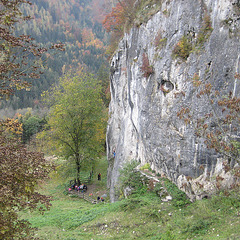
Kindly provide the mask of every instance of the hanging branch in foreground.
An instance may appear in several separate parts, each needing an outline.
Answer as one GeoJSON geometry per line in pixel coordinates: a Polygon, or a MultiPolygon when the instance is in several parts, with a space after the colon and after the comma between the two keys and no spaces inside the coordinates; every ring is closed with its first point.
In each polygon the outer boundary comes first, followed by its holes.
{"type": "MultiPolygon", "coordinates": [[[[31,210],[38,209],[41,213],[50,208],[50,197],[42,195],[36,191],[36,187],[39,181],[43,180],[53,168],[51,164],[45,160],[43,154],[27,150],[26,146],[20,143],[20,136],[22,132],[22,125],[15,119],[8,119],[4,121],[0,121],[0,239],[21,239],[25,240],[29,239],[33,239],[33,231],[28,221],[20,219],[18,213],[22,210],[31,210]]],[[[41,58],[48,49],[57,49],[62,50],[63,44],[57,44],[49,48],[38,47],[30,36],[23,35],[19,36],[14,36],[14,24],[30,19],[30,17],[24,17],[20,10],[21,3],[30,4],[30,2],[25,0],[1,0],[0,5],[0,98],[6,97],[7,98],[17,90],[29,87],[28,78],[38,78],[41,73],[37,64],[37,60],[41,58]]]]}
{"type": "Polygon", "coordinates": [[[32,239],[33,231],[28,221],[19,219],[18,212],[24,209],[32,210],[37,209],[41,212],[43,212],[51,206],[50,202],[51,198],[39,193],[35,189],[39,181],[40,181],[47,177],[52,168],[51,163],[45,160],[42,153],[28,151],[25,146],[19,142],[22,129],[22,125],[16,120],[8,119],[5,121],[1,121],[0,124],[0,197],[0,239],[32,239]]]}
{"type": "MultiPolygon", "coordinates": [[[[214,149],[218,153],[230,161],[232,160],[240,162],[239,155],[240,157],[240,144],[238,135],[240,128],[240,98],[236,96],[231,92],[229,92],[225,95],[221,95],[219,91],[214,89],[213,85],[205,80],[203,81],[200,80],[198,75],[196,73],[193,79],[193,83],[196,93],[197,98],[204,100],[209,107],[204,111],[206,111],[204,116],[198,117],[199,113],[191,109],[190,106],[184,106],[176,115],[185,122],[185,124],[193,126],[195,133],[196,137],[204,139],[204,142],[209,149],[214,149]]],[[[235,75],[235,79],[240,79],[240,76],[237,72],[235,75]]]]}
{"type": "Polygon", "coordinates": [[[14,27],[16,23],[21,24],[21,22],[30,20],[32,18],[29,16],[24,16],[20,10],[21,4],[32,4],[28,1],[24,0],[1,0],[0,5],[0,49],[1,53],[0,60],[0,98],[4,97],[2,96],[8,97],[12,94],[17,90],[30,88],[30,84],[28,79],[37,79],[42,73],[40,69],[42,63],[47,61],[47,57],[46,52],[52,49],[55,49],[63,51],[64,49],[62,43],[55,44],[47,48],[36,45],[33,38],[28,35],[24,35],[16,36],[14,32],[14,27]],[[44,55],[45,59],[42,58],[44,55]]]}

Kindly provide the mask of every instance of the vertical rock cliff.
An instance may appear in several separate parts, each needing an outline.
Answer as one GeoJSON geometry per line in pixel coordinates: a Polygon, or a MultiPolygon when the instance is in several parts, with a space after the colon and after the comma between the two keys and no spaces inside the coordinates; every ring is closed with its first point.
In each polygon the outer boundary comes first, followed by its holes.
{"type": "Polygon", "coordinates": [[[188,106],[200,116],[209,111],[209,104],[202,99],[197,98],[192,82],[196,76],[203,81],[211,82],[214,87],[223,93],[230,91],[235,95],[239,95],[240,83],[234,77],[236,72],[240,72],[240,2],[236,0],[167,0],[162,2],[158,12],[151,17],[147,22],[131,29],[120,42],[111,62],[111,75],[110,79],[111,95],[111,101],[109,109],[109,119],[107,133],[107,147],[109,164],[108,175],[108,182],[111,200],[115,201],[115,189],[119,175],[119,169],[128,161],[135,159],[141,162],[141,164],[150,163],[152,169],[161,174],[165,175],[180,186],[186,177],[193,179],[203,175],[210,176],[219,169],[219,156],[213,151],[207,149],[202,139],[196,138],[193,127],[184,123],[177,114],[184,105],[188,106]],[[180,93],[184,93],[181,98],[175,97],[180,93]],[[112,157],[115,149],[116,156],[112,157]]]}

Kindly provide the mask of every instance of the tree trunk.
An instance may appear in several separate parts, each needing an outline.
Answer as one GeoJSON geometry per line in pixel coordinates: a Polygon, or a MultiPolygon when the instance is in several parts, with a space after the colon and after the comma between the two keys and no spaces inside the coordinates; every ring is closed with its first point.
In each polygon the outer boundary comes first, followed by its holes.
{"type": "Polygon", "coordinates": [[[80,158],[79,154],[76,154],[75,158],[76,156],[76,161],[77,175],[77,184],[78,186],[81,185],[80,176],[80,167],[81,169],[80,162],[80,158]]]}

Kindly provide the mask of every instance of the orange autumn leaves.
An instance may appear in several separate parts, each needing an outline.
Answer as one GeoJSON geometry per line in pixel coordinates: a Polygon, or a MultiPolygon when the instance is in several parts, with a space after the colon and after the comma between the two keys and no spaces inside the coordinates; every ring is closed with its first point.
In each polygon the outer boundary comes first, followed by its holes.
{"type": "Polygon", "coordinates": [[[112,33],[111,36],[110,43],[106,52],[107,55],[111,56],[115,50],[117,46],[119,41],[123,35],[124,33],[125,26],[130,26],[132,21],[134,17],[134,10],[135,12],[134,5],[135,1],[133,0],[121,0],[123,1],[118,0],[118,2],[115,7],[113,7],[111,12],[106,15],[103,21],[103,25],[106,31],[112,33]]]}
{"type": "Polygon", "coordinates": [[[117,32],[122,31],[124,23],[125,23],[125,12],[124,5],[119,3],[116,5],[117,6],[112,8],[112,12],[106,15],[105,19],[103,21],[103,25],[107,32],[117,32]]]}

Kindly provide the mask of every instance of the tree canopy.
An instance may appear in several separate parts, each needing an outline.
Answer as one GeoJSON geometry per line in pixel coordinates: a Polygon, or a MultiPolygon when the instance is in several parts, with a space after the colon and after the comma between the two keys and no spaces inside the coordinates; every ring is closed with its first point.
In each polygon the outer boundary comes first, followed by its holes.
{"type": "Polygon", "coordinates": [[[82,167],[87,165],[92,168],[92,159],[96,158],[103,149],[105,138],[106,109],[101,98],[101,86],[95,78],[90,74],[89,74],[82,71],[72,77],[69,73],[60,79],[59,85],[50,91],[46,92],[43,94],[46,101],[51,105],[48,123],[48,130],[41,134],[47,136],[49,141],[55,145],[57,154],[64,156],[67,160],[70,156],[74,158],[76,174],[75,176],[79,181],[80,171],[82,167]]]}
{"type": "MultiPolygon", "coordinates": [[[[18,215],[19,211],[26,209],[33,210],[37,208],[41,211],[48,209],[50,205],[50,198],[41,194],[36,191],[36,187],[38,182],[46,177],[52,168],[51,164],[45,160],[43,154],[28,150],[26,146],[22,145],[20,141],[20,136],[22,132],[22,124],[15,119],[0,120],[0,239],[33,239],[33,231],[28,221],[21,220],[18,215]]],[[[21,12],[20,9],[22,3],[30,4],[30,2],[23,0],[0,0],[0,49],[1,53],[0,60],[0,98],[8,97],[17,90],[29,87],[29,83],[24,79],[29,78],[37,78],[40,73],[39,68],[34,60],[42,55],[47,49],[35,45],[30,36],[23,35],[19,36],[14,35],[13,31],[15,23],[29,19],[29,17],[24,17],[21,12]]],[[[53,46],[53,48],[61,48],[62,44],[53,46]]]]}
{"type": "Polygon", "coordinates": [[[50,198],[41,194],[36,191],[36,187],[39,180],[46,178],[52,167],[50,163],[45,160],[43,154],[38,152],[28,151],[26,147],[20,143],[18,136],[21,135],[22,127],[18,120],[7,119],[5,122],[0,122],[0,239],[32,239],[31,236],[32,230],[28,221],[18,219],[18,212],[24,209],[28,209],[32,210],[37,208],[42,212],[50,207],[50,198]]]}

